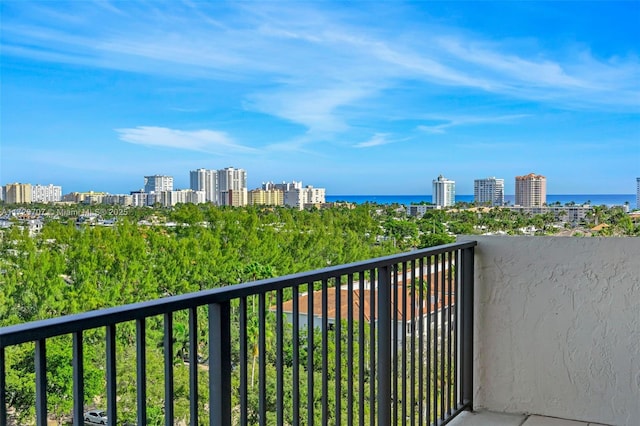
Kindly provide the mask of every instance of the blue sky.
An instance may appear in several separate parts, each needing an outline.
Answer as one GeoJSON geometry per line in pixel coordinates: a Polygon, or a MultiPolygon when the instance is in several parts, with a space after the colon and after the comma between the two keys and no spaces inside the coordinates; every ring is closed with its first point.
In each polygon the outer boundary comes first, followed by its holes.
{"type": "Polygon", "coordinates": [[[431,181],[440,174],[456,181],[457,194],[473,193],[473,179],[490,176],[505,178],[506,193],[513,194],[514,176],[534,172],[547,176],[548,193],[633,193],[640,170],[640,1],[608,2],[550,1],[330,2],[73,1],[1,1],[0,185],[14,181],[63,185],[63,192],[92,190],[122,193],[141,188],[144,174],[173,174],[176,187],[188,187],[188,171],[200,167],[216,169],[230,166],[247,169],[249,190],[266,181],[298,181],[327,189],[327,194],[431,194],[431,181]]]}

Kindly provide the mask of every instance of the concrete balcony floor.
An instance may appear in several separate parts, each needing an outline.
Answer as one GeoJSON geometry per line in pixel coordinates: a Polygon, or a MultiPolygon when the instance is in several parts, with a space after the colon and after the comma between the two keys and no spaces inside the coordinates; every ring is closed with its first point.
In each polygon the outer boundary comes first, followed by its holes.
{"type": "Polygon", "coordinates": [[[487,411],[480,411],[478,412],[463,412],[448,424],[451,426],[607,426],[600,423],[587,422],[564,419],[534,415],[498,413],[487,411]]]}

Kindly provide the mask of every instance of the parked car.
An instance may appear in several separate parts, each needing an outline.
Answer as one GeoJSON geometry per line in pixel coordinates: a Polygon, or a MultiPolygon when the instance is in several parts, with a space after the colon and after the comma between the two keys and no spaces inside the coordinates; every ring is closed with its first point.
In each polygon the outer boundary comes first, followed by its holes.
{"type": "Polygon", "coordinates": [[[105,425],[108,423],[107,413],[105,411],[97,410],[92,410],[84,413],[84,421],[89,423],[93,423],[105,425]]]}

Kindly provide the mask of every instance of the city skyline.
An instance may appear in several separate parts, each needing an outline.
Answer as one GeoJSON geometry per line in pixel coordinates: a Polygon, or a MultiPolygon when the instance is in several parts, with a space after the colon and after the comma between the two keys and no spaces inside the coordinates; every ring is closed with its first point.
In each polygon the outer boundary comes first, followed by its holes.
{"type": "Polygon", "coordinates": [[[639,2],[523,2],[291,3],[253,3],[33,2],[2,3],[0,125],[0,185],[16,182],[51,183],[78,191],[130,192],[141,175],[174,175],[176,188],[190,188],[188,170],[241,167],[247,171],[248,188],[258,188],[262,182],[304,180],[335,194],[429,194],[433,177],[442,174],[456,181],[456,193],[473,194],[474,179],[490,176],[505,178],[505,194],[515,194],[514,177],[533,172],[548,177],[548,194],[627,194],[635,192],[634,181],[640,173],[640,40],[639,2]]]}

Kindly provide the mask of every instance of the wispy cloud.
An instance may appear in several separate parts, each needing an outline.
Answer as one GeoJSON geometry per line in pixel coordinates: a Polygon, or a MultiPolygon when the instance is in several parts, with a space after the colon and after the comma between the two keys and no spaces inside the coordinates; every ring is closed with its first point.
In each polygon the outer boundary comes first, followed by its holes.
{"type": "Polygon", "coordinates": [[[189,131],[172,129],[163,127],[144,126],[140,126],[135,128],[130,128],[116,129],[120,139],[129,143],[155,147],[159,147],[198,151],[220,155],[224,155],[236,152],[256,152],[256,149],[237,144],[233,139],[224,132],[209,130],[199,130],[189,131]]]}
{"type": "Polygon", "coordinates": [[[417,130],[435,134],[442,134],[451,128],[460,126],[509,122],[518,120],[530,116],[527,114],[517,114],[513,115],[509,115],[489,117],[485,116],[430,116],[424,117],[425,121],[435,122],[438,124],[425,124],[417,126],[417,130]]]}
{"type": "Polygon", "coordinates": [[[366,141],[358,143],[353,147],[360,148],[365,148],[379,146],[388,144],[394,142],[388,138],[389,134],[380,133],[376,133],[373,137],[366,141]]]}

